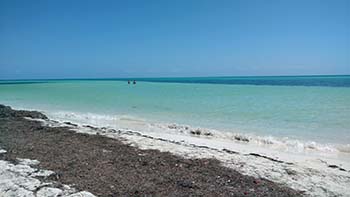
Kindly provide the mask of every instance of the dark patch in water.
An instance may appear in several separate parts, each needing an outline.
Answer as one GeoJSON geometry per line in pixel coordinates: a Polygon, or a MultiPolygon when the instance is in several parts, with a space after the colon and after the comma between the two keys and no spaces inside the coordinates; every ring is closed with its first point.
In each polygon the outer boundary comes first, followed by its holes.
{"type": "Polygon", "coordinates": [[[1,82],[0,80],[0,85],[18,85],[31,84],[35,84],[48,83],[46,82],[15,82],[17,81],[9,82],[1,82]]]}
{"type": "Polygon", "coordinates": [[[193,83],[216,84],[239,85],[262,85],[285,86],[315,86],[338,87],[350,87],[350,76],[298,76],[294,77],[290,76],[283,77],[209,77],[187,78],[142,78],[137,81],[157,82],[178,83],[193,83]]]}

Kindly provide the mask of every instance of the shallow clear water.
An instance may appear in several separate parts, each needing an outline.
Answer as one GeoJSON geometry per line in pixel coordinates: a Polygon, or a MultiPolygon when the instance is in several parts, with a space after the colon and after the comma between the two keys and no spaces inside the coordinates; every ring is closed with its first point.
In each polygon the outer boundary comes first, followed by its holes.
{"type": "Polygon", "coordinates": [[[0,103],[26,108],[55,111],[87,112],[108,115],[125,115],[153,122],[160,122],[184,124],[233,132],[247,133],[262,136],[288,137],[288,138],[326,143],[350,144],[350,76],[322,76],[306,77],[233,77],[211,78],[178,78],[138,79],[137,85],[129,85],[121,79],[71,80],[7,81],[0,81],[0,103]]]}

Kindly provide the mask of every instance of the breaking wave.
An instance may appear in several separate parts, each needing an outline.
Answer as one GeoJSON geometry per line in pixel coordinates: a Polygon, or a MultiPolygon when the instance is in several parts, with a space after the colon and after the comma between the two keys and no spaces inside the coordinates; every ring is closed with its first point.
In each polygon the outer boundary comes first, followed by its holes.
{"type": "Polygon", "coordinates": [[[339,152],[346,153],[350,153],[350,144],[340,145],[342,144],[325,144],[312,141],[304,141],[296,139],[292,139],[287,137],[279,138],[272,136],[260,136],[238,132],[221,131],[212,129],[193,127],[186,125],[182,125],[174,123],[153,123],[140,118],[122,115],[104,115],[89,113],[81,113],[62,111],[57,112],[43,112],[46,114],[52,119],[62,121],[70,121],[82,125],[89,125],[99,127],[109,127],[115,129],[123,129],[137,131],[142,133],[151,135],[156,133],[160,134],[163,133],[180,135],[217,140],[223,140],[235,143],[258,145],[274,149],[281,150],[303,152],[308,152],[335,153],[339,152]]]}

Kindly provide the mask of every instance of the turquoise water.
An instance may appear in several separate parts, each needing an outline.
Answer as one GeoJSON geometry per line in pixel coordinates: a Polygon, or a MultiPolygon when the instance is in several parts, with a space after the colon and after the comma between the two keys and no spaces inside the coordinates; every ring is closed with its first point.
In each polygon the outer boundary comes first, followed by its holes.
{"type": "Polygon", "coordinates": [[[288,137],[288,138],[326,143],[350,144],[350,84],[350,76],[326,76],[324,77],[272,77],[220,78],[176,78],[138,79],[137,85],[128,85],[126,81],[109,79],[83,80],[54,80],[24,81],[0,81],[0,103],[26,108],[55,111],[67,111],[85,113],[92,113],[108,115],[125,115],[146,120],[151,122],[187,124],[188,125],[209,128],[231,132],[247,133],[262,136],[288,137]]]}

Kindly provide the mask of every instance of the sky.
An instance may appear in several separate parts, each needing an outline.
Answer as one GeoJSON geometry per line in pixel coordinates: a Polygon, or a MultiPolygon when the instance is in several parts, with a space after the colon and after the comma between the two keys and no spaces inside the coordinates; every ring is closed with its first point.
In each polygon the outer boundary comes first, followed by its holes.
{"type": "Polygon", "coordinates": [[[0,0],[0,79],[73,78],[152,77],[272,75],[306,75],[329,74],[350,74],[350,0],[345,0],[186,0],[131,0],[127,1],[109,0],[48,0],[38,1],[0,0]]]}

